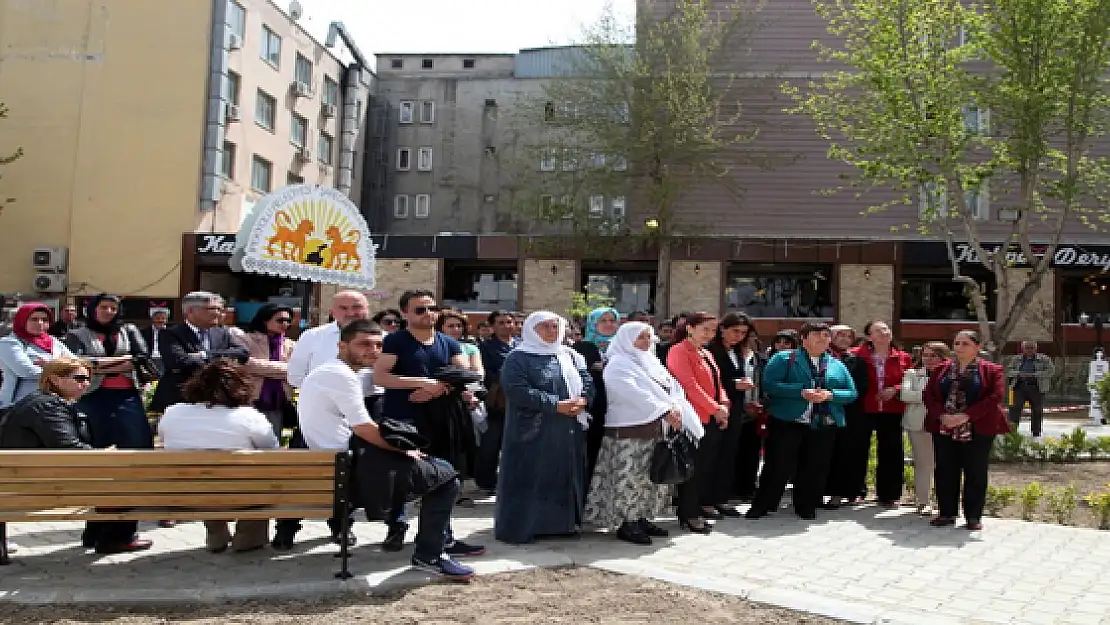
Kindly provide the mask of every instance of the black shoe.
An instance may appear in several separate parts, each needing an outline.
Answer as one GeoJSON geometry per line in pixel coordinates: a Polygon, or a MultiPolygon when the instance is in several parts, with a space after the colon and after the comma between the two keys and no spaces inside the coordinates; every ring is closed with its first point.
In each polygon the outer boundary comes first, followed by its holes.
{"type": "Polygon", "coordinates": [[[637,522],[643,532],[650,537],[659,537],[661,538],[669,536],[669,532],[655,524],[645,519],[641,519],[637,522]]]}
{"type": "Polygon", "coordinates": [[[761,518],[767,515],[768,511],[758,508],[752,507],[745,513],[744,518],[751,520],[756,520],[761,518]]]}
{"type": "Polygon", "coordinates": [[[640,525],[625,522],[617,530],[616,535],[618,539],[634,544],[643,545],[651,545],[653,540],[645,533],[640,525]]]}
{"type": "Polygon", "coordinates": [[[708,520],[719,520],[724,517],[721,512],[719,512],[717,508],[711,506],[709,507],[703,507],[701,510],[701,517],[708,520]]]}
{"type": "Polygon", "coordinates": [[[709,534],[712,530],[712,526],[707,520],[700,518],[696,519],[680,519],[679,522],[682,528],[694,533],[705,534],[709,534]]]}
{"type": "Polygon", "coordinates": [[[295,541],[295,532],[292,532],[279,530],[275,534],[273,539],[271,542],[271,548],[276,551],[286,552],[293,549],[295,541]]]}
{"type": "Polygon", "coordinates": [[[816,520],[816,515],[815,511],[810,511],[796,511],[796,515],[801,519],[806,520],[816,520]]]}
{"type": "Polygon", "coordinates": [[[397,552],[403,549],[405,537],[408,527],[408,523],[395,523],[389,525],[389,529],[386,537],[381,546],[382,550],[388,552],[397,552]]]}
{"type": "Polygon", "coordinates": [[[730,506],[725,506],[716,506],[715,508],[718,513],[723,517],[733,518],[737,518],[741,517],[741,513],[735,508],[730,506]]]}

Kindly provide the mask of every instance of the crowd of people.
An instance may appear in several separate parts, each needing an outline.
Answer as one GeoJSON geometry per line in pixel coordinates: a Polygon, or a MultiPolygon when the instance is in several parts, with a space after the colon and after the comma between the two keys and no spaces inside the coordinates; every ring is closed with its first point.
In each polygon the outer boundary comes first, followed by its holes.
{"type": "MultiPolygon", "coordinates": [[[[765,350],[752,319],[742,313],[684,313],[653,328],[643,312],[623,318],[615,308],[597,308],[578,324],[556,313],[494,311],[472,329],[469,315],[439,306],[432,291],[410,289],[393,308],[373,315],[363,294],[346,290],[333,296],[329,322],[291,339],[294,309],[266,303],[243,329],[224,327],[225,305],[220,295],[197,291],[182,298],[183,322],[169,326],[170,310],[153,310],[151,326],[141,329],[120,320],[120,298],[102,294],[91,299],[82,319],[68,306],[58,321],[43,304],[24,304],[16,313],[10,335],[0,339],[0,448],[148,449],[156,442],[147,412],[161,413],[156,432],[166,449],[277,449],[291,430],[290,448],[354,451],[354,508],[387,525],[383,551],[403,550],[413,501],[421,500],[412,564],[450,579],[468,580],[474,572],[459,559],[484,554],[485,548],[456,539],[450,520],[455,507],[494,495],[496,539],[514,545],[598,528],[639,546],[670,534],[658,521],[673,509],[683,530],[705,534],[727,518],[758,519],[777,512],[789,483],[794,513],[803,519],[866,500],[870,441],[876,439],[875,500],[886,509],[909,503],[938,527],[956,524],[962,498],[967,530],[981,530],[991,441],[1012,427],[1001,407],[1008,384],[1031,402],[1051,371],[1033,345],[1005,370],[983,357],[976,333],[961,330],[949,345],[934,341],[908,352],[899,349],[887,322],[875,319],[861,329],[815,321],[775,334],[765,350]],[[652,461],[680,437],[690,445],[688,475],[678,484],[653,482],[652,461]],[[903,502],[903,432],[909,436],[915,469],[915,499],[903,502]],[[147,407],[142,392],[150,382],[158,385],[147,407]],[[938,508],[935,515],[929,498],[934,483],[938,508]]],[[[272,536],[265,521],[205,521],[209,551],[292,550],[302,521],[277,518],[272,536]]],[[[134,521],[88,523],[83,544],[101,554],[148,549],[152,542],[138,537],[134,521]]],[[[342,518],[328,520],[335,541],[343,541],[342,518]]]]}

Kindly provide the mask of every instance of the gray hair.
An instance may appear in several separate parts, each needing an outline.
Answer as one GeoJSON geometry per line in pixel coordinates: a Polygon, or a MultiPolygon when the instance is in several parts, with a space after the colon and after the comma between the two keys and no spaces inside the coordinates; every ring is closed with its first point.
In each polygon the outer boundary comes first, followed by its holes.
{"type": "Polygon", "coordinates": [[[224,304],[223,298],[217,294],[205,291],[196,291],[186,294],[182,299],[182,310],[187,315],[191,309],[198,308],[203,308],[208,306],[210,302],[215,301],[224,304]]]}

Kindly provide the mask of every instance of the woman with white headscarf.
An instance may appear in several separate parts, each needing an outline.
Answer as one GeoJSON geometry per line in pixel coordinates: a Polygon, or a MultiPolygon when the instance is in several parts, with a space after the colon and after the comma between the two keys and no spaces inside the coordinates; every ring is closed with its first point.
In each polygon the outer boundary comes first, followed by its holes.
{"type": "Polygon", "coordinates": [[[603,440],[587,499],[585,520],[601,528],[617,528],[616,537],[633,544],[650,545],[653,537],[667,537],[668,532],[650,521],[668,506],[672,489],[650,482],[649,473],[654,445],[663,436],[665,425],[680,430],[686,422],[695,438],[700,438],[702,427],[693,409],[686,400],[683,389],[653,354],[654,336],[651,326],[641,322],[628,322],[621,326],[609,345],[604,373],[608,407],[603,440]]]}
{"type": "Polygon", "coordinates": [[[589,424],[588,406],[594,392],[592,382],[584,360],[564,343],[567,322],[555,313],[540,311],[531,314],[525,321],[522,334],[523,341],[505,359],[501,374],[501,383],[506,399],[506,412],[495,517],[495,538],[511,544],[530,543],[537,537],[570,535],[578,532],[582,523],[586,484],[586,430],[589,424]]]}

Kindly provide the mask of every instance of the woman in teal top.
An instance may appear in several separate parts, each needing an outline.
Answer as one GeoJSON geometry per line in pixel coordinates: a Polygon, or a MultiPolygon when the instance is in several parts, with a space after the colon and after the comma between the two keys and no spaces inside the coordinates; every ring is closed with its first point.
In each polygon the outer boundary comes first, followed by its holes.
{"type": "Polygon", "coordinates": [[[770,413],[767,460],[753,504],[746,517],[754,520],[777,510],[787,482],[793,478],[793,503],[796,514],[803,519],[814,519],[825,489],[835,438],[835,429],[845,425],[844,406],[857,399],[857,392],[849,372],[839,360],[828,353],[831,337],[829,325],[820,323],[806,323],[799,332],[803,347],[776,353],[765,366],[762,377],[762,390],[766,398],[765,408],[770,413]]]}
{"type": "Polygon", "coordinates": [[[449,336],[459,342],[463,355],[467,360],[469,368],[473,371],[484,374],[484,370],[478,346],[470,341],[469,322],[465,315],[452,310],[441,312],[436,321],[436,330],[449,336]]]}

